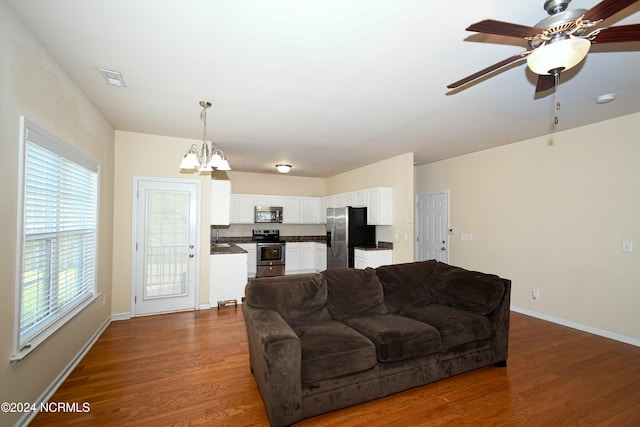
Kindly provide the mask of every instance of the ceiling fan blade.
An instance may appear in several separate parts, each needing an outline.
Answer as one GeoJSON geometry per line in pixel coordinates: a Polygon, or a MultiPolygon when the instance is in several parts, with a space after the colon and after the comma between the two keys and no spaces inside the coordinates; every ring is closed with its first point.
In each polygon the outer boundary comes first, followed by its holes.
{"type": "Polygon", "coordinates": [[[525,51],[525,52],[512,56],[504,60],[483,69],[460,80],[455,82],[448,85],[447,88],[452,89],[456,88],[470,82],[491,72],[509,64],[528,55],[532,51],[525,51]]]}
{"type": "Polygon", "coordinates": [[[543,29],[500,21],[489,19],[474,23],[465,30],[470,31],[521,38],[533,37],[543,32],[543,29]]]}
{"type": "Polygon", "coordinates": [[[596,5],[585,13],[583,19],[592,21],[603,20],[619,12],[629,6],[637,2],[639,0],[604,0],[596,5]]]}
{"type": "Polygon", "coordinates": [[[535,91],[536,93],[545,91],[554,87],[555,85],[555,76],[553,75],[539,75],[535,91]]]}
{"type": "Polygon", "coordinates": [[[596,35],[593,42],[598,44],[607,43],[632,42],[640,41],[640,24],[632,24],[628,25],[616,26],[602,29],[601,32],[596,35]]]}

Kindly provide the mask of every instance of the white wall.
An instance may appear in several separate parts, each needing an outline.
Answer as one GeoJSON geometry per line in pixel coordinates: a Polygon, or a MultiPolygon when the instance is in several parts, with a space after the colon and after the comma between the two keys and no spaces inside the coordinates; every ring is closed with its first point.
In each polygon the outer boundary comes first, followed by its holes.
{"type": "Polygon", "coordinates": [[[599,330],[633,343],[640,344],[640,205],[640,113],[631,115],[422,166],[416,167],[416,193],[450,190],[450,225],[456,232],[450,243],[450,263],[464,267],[497,274],[513,281],[512,306],[539,315],[563,320],[599,330]],[[634,253],[621,253],[622,241],[633,241],[634,253]],[[460,241],[460,233],[472,233],[473,241],[460,241]],[[541,297],[534,301],[530,295],[533,288],[540,289],[541,297]]]}
{"type": "MultiPolygon", "coordinates": [[[[38,402],[51,388],[68,365],[110,318],[111,280],[111,243],[113,211],[113,128],[85,97],[6,5],[4,1],[0,1],[0,173],[2,185],[0,192],[0,240],[3,246],[0,261],[0,402],[38,402]],[[58,137],[79,149],[100,163],[100,197],[97,289],[104,296],[94,302],[18,364],[12,366],[9,361],[12,355],[15,323],[16,282],[19,268],[16,250],[18,238],[19,168],[19,119],[23,115],[58,137]]],[[[0,412],[0,426],[13,425],[22,414],[16,413],[0,412]]]]}

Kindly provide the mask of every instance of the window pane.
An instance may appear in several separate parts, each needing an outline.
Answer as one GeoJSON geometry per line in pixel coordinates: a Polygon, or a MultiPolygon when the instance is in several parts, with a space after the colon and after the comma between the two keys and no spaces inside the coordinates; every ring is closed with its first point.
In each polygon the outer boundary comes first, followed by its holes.
{"type": "Polygon", "coordinates": [[[23,230],[24,234],[20,316],[20,346],[45,330],[93,292],[95,287],[97,222],[97,167],[85,168],[90,163],[71,147],[52,137],[48,140],[44,131],[31,132],[28,124],[25,131],[26,139],[25,150],[23,230]],[[81,159],[82,166],[59,153],[81,159]]]}

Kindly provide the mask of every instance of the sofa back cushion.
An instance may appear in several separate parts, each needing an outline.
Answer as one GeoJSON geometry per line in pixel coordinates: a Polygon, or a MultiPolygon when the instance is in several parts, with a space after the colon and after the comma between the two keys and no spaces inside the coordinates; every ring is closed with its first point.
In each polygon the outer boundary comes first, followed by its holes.
{"type": "Polygon", "coordinates": [[[278,312],[288,324],[294,327],[332,319],[327,307],[327,284],[325,278],[320,274],[305,274],[271,277],[253,278],[249,280],[245,290],[245,302],[254,307],[274,310],[278,312]]]}
{"type": "Polygon", "coordinates": [[[376,269],[376,274],[380,281],[383,287],[385,304],[389,311],[394,313],[406,308],[422,306],[432,303],[432,297],[430,289],[432,285],[432,275],[438,262],[434,260],[416,262],[381,266],[376,269]]]}
{"type": "Polygon", "coordinates": [[[433,275],[433,291],[434,302],[468,311],[475,314],[486,315],[494,311],[502,299],[504,292],[504,286],[499,276],[466,270],[443,263],[438,263],[433,275]]]}
{"type": "Polygon", "coordinates": [[[369,268],[363,269],[339,268],[331,268],[321,273],[326,279],[328,293],[327,306],[334,319],[339,320],[357,316],[383,314],[387,314],[387,309],[384,304],[383,291],[374,269],[369,268]]]}

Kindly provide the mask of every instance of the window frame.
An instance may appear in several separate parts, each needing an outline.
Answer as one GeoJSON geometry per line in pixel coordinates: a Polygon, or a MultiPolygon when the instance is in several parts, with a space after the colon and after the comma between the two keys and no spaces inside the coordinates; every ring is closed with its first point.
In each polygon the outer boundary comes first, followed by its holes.
{"type": "MultiPolygon", "coordinates": [[[[20,122],[18,200],[16,255],[14,343],[13,355],[11,359],[12,364],[20,361],[59,330],[79,313],[97,299],[99,295],[97,291],[99,255],[100,169],[100,163],[73,146],[49,132],[24,116],[20,116],[20,122]],[[27,231],[25,222],[27,195],[26,181],[27,177],[27,143],[34,144],[95,174],[95,223],[93,229],[93,249],[90,254],[93,258],[93,279],[86,289],[79,294],[74,296],[64,308],[46,316],[24,332],[29,332],[23,338],[21,330],[23,271],[27,238],[27,231]]],[[[57,236],[65,234],[56,231],[57,236]]]]}

